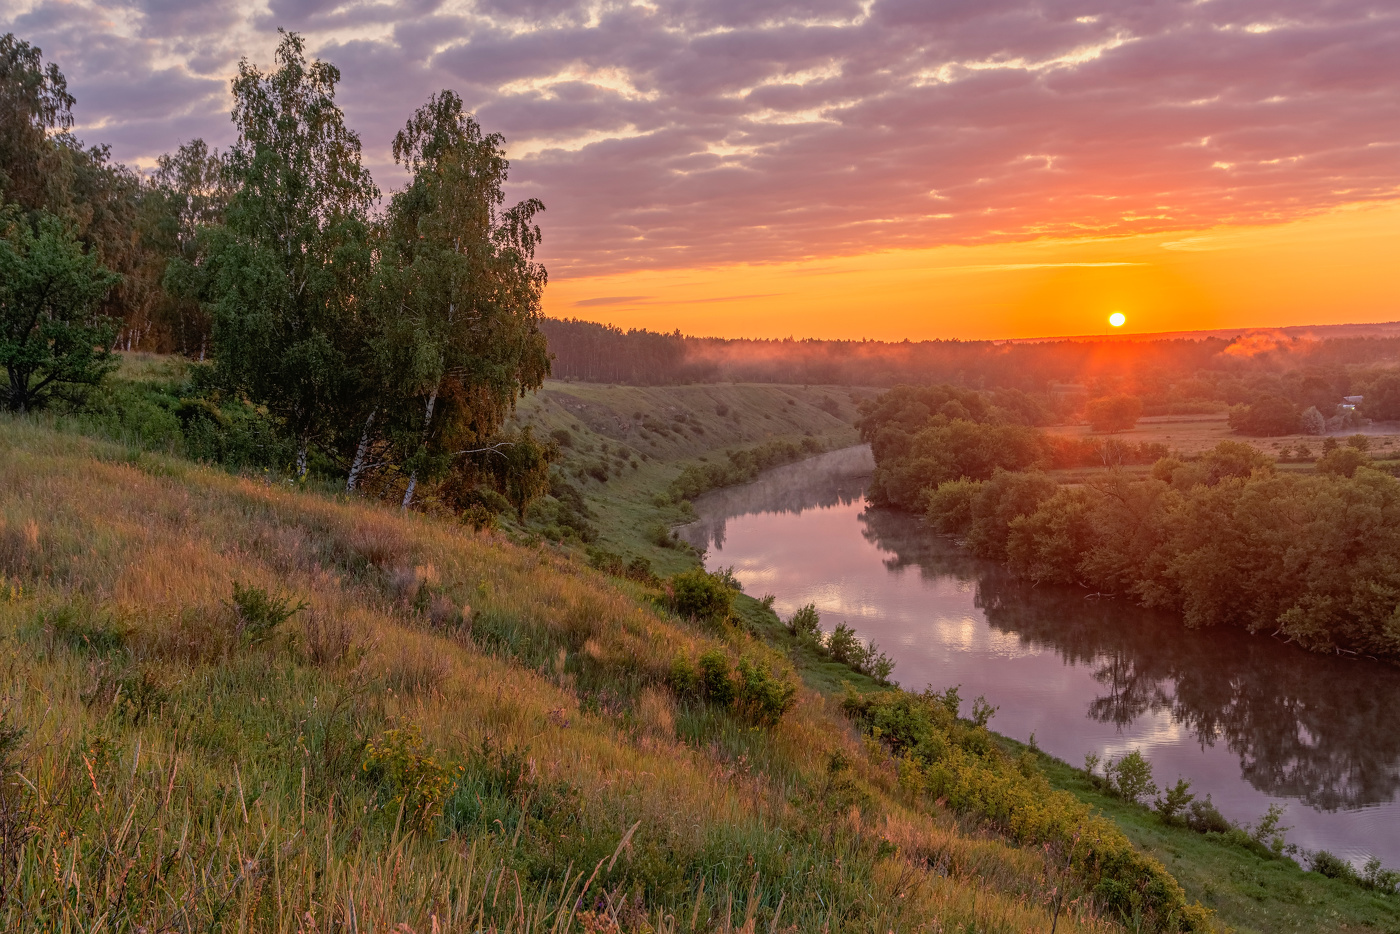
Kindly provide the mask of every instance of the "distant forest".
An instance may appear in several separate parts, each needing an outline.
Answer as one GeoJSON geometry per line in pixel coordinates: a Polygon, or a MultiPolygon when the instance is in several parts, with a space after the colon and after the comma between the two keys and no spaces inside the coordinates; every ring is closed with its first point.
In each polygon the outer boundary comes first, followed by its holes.
{"type": "MultiPolygon", "coordinates": [[[[1312,406],[1329,415],[1346,395],[1369,395],[1364,414],[1373,418],[1400,419],[1400,394],[1393,375],[1400,358],[1400,337],[1329,337],[1321,339],[1252,333],[1233,340],[1218,337],[1154,339],[1064,340],[1009,342],[941,340],[915,342],[725,339],[619,328],[580,320],[543,319],[540,324],[553,357],[552,376],[563,379],[644,385],[714,382],[763,382],[878,387],[947,384],[978,390],[1015,389],[1038,396],[1051,418],[1082,410],[1085,400],[1126,393],[1142,400],[1144,415],[1204,413],[1267,400],[1284,400],[1285,422],[1312,406]]],[[[1268,428],[1247,433],[1271,434],[1268,428]]]]}

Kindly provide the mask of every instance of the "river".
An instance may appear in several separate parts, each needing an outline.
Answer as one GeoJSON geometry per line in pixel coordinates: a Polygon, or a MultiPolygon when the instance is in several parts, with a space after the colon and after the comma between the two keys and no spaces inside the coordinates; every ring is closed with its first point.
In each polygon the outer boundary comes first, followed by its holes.
{"type": "Polygon", "coordinates": [[[1289,841],[1310,850],[1322,848],[1360,865],[1371,854],[1400,869],[1400,669],[1378,663],[1312,655],[1274,640],[1225,629],[1186,630],[1175,617],[1143,610],[1125,601],[1093,599],[1077,588],[1035,587],[1016,581],[996,564],[974,559],[909,515],[867,506],[863,496],[873,463],[867,447],[841,450],[768,472],[753,483],[709,493],[694,502],[698,518],[679,533],[706,553],[707,568],[730,567],[749,595],[774,595],[774,607],[784,619],[807,602],[817,605],[825,631],[845,620],[897,662],[893,678],[912,691],[958,685],[966,702],[980,695],[999,708],[991,727],[1077,765],[1089,751],[1113,758],[1137,748],[1151,762],[1159,787],[1184,777],[1234,822],[1252,822],[1274,802],[1284,805],[1289,841]]]}

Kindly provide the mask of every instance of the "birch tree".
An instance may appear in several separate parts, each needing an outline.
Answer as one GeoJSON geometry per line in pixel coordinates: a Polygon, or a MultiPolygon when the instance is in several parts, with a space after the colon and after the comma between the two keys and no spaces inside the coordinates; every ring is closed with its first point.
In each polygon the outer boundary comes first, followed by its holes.
{"type": "Polygon", "coordinates": [[[501,135],[484,133],[454,92],[442,91],[417,110],[393,141],[393,155],[414,174],[407,188],[393,196],[387,215],[377,294],[379,326],[374,353],[383,377],[377,403],[366,413],[348,483],[353,489],[375,445],[404,478],[403,508],[412,504],[419,482],[440,477],[468,453],[486,451],[521,394],[539,387],[550,366],[545,340],[538,327],[546,270],[533,258],[541,235],[534,219],[544,206],[533,198],[506,209],[502,188],[509,172],[501,135]]]}
{"type": "Polygon", "coordinates": [[[212,339],[217,376],[227,387],[241,392],[279,418],[297,443],[297,474],[305,477],[311,447],[334,442],[362,384],[363,307],[359,296],[370,278],[371,258],[368,213],[379,194],[361,161],[360,139],[346,125],[334,96],[340,73],[331,63],[306,60],[302,38],[284,31],[273,71],[264,72],[242,60],[232,84],[237,140],[225,158],[234,191],[220,226],[204,228],[199,284],[213,317],[212,339]]]}

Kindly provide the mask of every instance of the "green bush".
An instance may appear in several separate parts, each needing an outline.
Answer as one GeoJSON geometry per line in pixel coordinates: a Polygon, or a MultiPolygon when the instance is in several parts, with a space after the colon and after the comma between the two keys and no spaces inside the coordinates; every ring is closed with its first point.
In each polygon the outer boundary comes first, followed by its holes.
{"type": "Polygon", "coordinates": [[[1139,803],[1143,797],[1158,794],[1158,789],[1153,778],[1150,765],[1138,750],[1134,750],[1115,762],[1111,761],[1105,764],[1105,772],[1113,792],[1122,799],[1134,803],[1139,803]]]}
{"type": "Polygon", "coordinates": [[[447,765],[428,750],[416,726],[406,728],[386,730],[379,738],[366,742],[362,767],[363,777],[381,791],[380,807],[386,812],[392,812],[396,823],[409,830],[427,830],[435,825],[461,771],[447,765]]]}
{"type": "Polygon", "coordinates": [[[667,589],[671,608],[681,616],[717,624],[730,620],[734,591],[724,579],[697,568],[678,573],[670,578],[667,589]]]}
{"type": "Polygon", "coordinates": [[[281,594],[271,595],[264,589],[255,587],[245,587],[234,581],[232,601],[230,605],[235,617],[235,627],[241,639],[248,644],[256,644],[269,638],[277,628],[298,612],[307,608],[308,604],[301,602],[293,603],[290,597],[281,594]]]}
{"type": "Polygon", "coordinates": [[[1380,892],[1387,895],[1392,895],[1400,894],[1400,871],[1383,868],[1380,858],[1372,856],[1368,860],[1363,868],[1360,879],[1360,884],[1365,888],[1380,892]]]}
{"type": "Polygon", "coordinates": [[[1326,877],[1355,883],[1359,882],[1359,878],[1353,866],[1348,862],[1325,850],[1319,850],[1309,855],[1309,869],[1326,877]]]}
{"type": "Polygon", "coordinates": [[[1208,793],[1204,800],[1197,800],[1191,803],[1186,816],[1187,825],[1192,829],[1201,833],[1229,833],[1235,826],[1228,821],[1213,803],[1208,793]]]}
{"type": "Polygon", "coordinates": [[[711,704],[724,708],[732,704],[737,694],[735,686],[730,674],[730,664],[724,653],[716,649],[712,649],[701,654],[698,663],[701,697],[711,704]]]}
{"type": "Polygon", "coordinates": [[[727,711],[754,725],[772,727],[795,705],[797,688],[789,673],[778,671],[772,663],[741,656],[736,665],[732,665],[727,655],[719,649],[710,649],[701,654],[694,663],[686,653],[679,653],[672,664],[669,681],[672,690],[682,701],[699,702],[727,711]]]}
{"type": "Polygon", "coordinates": [[[789,678],[776,672],[771,664],[766,665],[741,658],[736,668],[734,708],[739,715],[756,724],[766,726],[774,725],[795,705],[797,688],[789,678]]]}
{"type": "Polygon", "coordinates": [[[1164,822],[1170,825],[1184,823],[1188,807],[1194,800],[1196,796],[1190,792],[1190,781],[1180,777],[1175,784],[1166,788],[1164,796],[1154,800],[1154,808],[1164,822]]]}

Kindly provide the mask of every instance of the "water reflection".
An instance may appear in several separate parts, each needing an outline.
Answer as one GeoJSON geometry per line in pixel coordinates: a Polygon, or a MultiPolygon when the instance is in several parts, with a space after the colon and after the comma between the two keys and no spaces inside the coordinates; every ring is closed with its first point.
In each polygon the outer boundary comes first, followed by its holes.
{"type": "Polygon", "coordinates": [[[907,515],[868,508],[859,515],[863,536],[880,550],[886,567],[892,571],[915,567],[926,580],[956,578],[975,587],[975,603],[994,630],[1017,637],[1024,646],[1050,649],[1068,664],[1087,666],[1104,690],[1088,704],[1088,717],[1124,730],[1147,714],[1165,714],[1187,729],[1202,749],[1221,742],[1239,758],[1242,777],[1265,795],[1300,799],[1314,808],[1327,811],[1393,801],[1400,784],[1400,670],[1374,663],[1308,655],[1269,639],[1248,636],[1236,630],[1186,631],[1176,618],[1148,612],[1119,601],[1086,599],[1083,590],[1032,586],[1014,579],[998,566],[969,557],[907,515]]]}
{"type": "Polygon", "coordinates": [[[858,446],[839,450],[768,471],[753,482],[712,492],[701,497],[696,506],[699,519],[679,530],[683,538],[702,550],[721,549],[725,543],[726,524],[730,519],[756,513],[797,514],[809,509],[851,504],[863,498],[869,477],[875,465],[869,446],[858,446]]]}

